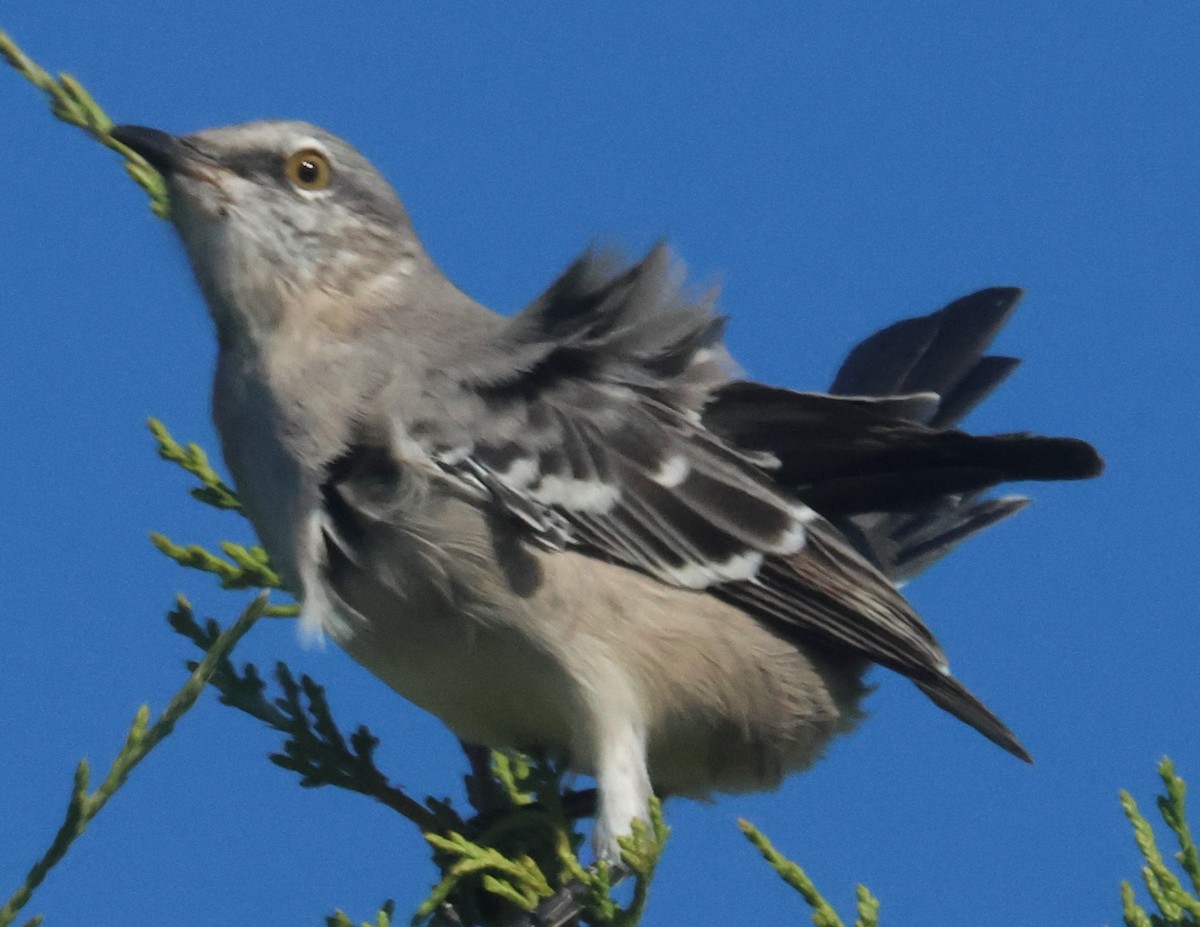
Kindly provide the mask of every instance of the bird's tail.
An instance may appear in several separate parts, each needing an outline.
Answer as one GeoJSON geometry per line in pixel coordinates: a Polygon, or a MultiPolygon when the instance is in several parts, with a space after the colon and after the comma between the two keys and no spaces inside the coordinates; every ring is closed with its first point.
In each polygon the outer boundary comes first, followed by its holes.
{"type": "MultiPolygon", "coordinates": [[[[834,394],[887,396],[930,392],[939,396],[936,408],[925,423],[935,429],[952,428],[1010,376],[1021,361],[1016,358],[985,353],[1025,293],[1017,287],[999,287],[982,290],[957,300],[930,315],[902,321],[880,331],[854,347],[839,370],[829,391],[834,394]]],[[[850,517],[845,526],[858,536],[865,551],[894,581],[906,581],[939,560],[966,539],[1023,509],[1031,500],[1019,494],[987,499],[977,492],[947,493],[917,512],[876,513],[850,517]]],[[[1052,479],[1071,479],[1098,476],[1104,465],[1094,449],[1081,441],[1068,444],[1045,444],[1042,449],[1052,455],[1062,453],[1063,470],[1052,479]]],[[[1034,437],[1024,447],[1036,447],[1034,437]]],[[[1012,447],[1019,450],[1022,442],[1014,441],[1012,447]]],[[[1039,477],[1005,476],[1010,479],[1039,477]]]]}
{"type": "Polygon", "coordinates": [[[1020,434],[972,436],[953,427],[1012,373],[1019,360],[984,353],[1023,293],[1015,288],[992,288],[964,297],[929,315],[901,321],[872,335],[852,350],[836,376],[829,395],[782,390],[742,381],[724,387],[705,411],[705,422],[742,447],[770,454],[778,461],[777,478],[843,531],[860,552],[893,581],[901,584],[945,555],[965,539],[1020,510],[1030,501],[1022,496],[981,498],[982,491],[1006,481],[1079,479],[1099,474],[1103,464],[1093,448],[1080,440],[1020,434]]]}

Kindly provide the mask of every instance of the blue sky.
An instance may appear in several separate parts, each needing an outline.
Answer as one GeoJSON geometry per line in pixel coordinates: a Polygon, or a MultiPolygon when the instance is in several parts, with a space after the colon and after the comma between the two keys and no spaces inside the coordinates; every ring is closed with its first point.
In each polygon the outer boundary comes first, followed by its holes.
{"type": "MultiPolygon", "coordinates": [[[[1110,470],[1095,483],[1029,487],[1038,502],[909,586],[910,597],[945,644],[958,674],[1016,730],[1037,761],[1027,768],[942,713],[903,680],[878,670],[869,720],[810,773],[790,779],[778,793],[667,806],[674,833],[646,924],[806,922],[807,915],[735,830],[739,814],[759,823],[846,913],[860,880],[882,898],[885,924],[1118,923],[1118,880],[1136,875],[1138,859],[1115,796],[1125,786],[1150,805],[1163,753],[1200,787],[1196,573],[1200,252],[1200,99],[1194,82],[1200,11],[1193,3],[790,3],[663,5],[304,3],[41,2],[5,4],[0,24],[46,67],[74,72],[117,119],[183,131],[259,117],[305,117],[352,139],[397,185],[430,252],[468,293],[504,312],[520,308],[590,241],[625,243],[634,254],[665,235],[701,282],[721,282],[732,350],[753,377],[801,389],[826,386],[845,349],[874,328],[989,284],[1022,284],[1030,293],[996,347],[1027,362],[969,423],[974,428],[1080,435],[1100,446],[1110,470]]],[[[154,219],[112,155],[49,116],[41,96],[14,74],[0,70],[0,118],[6,153],[0,240],[2,298],[0,612],[7,639],[0,662],[0,892],[7,895],[57,826],[78,757],[106,767],[139,703],[159,708],[181,682],[188,646],[161,619],[180,589],[205,613],[230,618],[246,601],[166,562],[145,539],[155,529],[181,541],[250,540],[243,525],[189,501],[183,474],[156,460],[143,420],[158,415],[181,437],[217,450],[206,401],[214,348],[205,312],[169,226],[154,219]]],[[[33,901],[51,923],[316,924],[337,905],[364,919],[385,896],[410,912],[434,874],[416,830],[384,808],[330,789],[307,791],[265,759],[277,737],[208,697],[134,777],[33,901]]],[[[287,621],[258,627],[237,654],[267,667],[279,658],[325,682],[337,716],[382,736],[380,764],[415,795],[455,793],[464,767],[450,734],[334,650],[304,651],[287,621]]]]}

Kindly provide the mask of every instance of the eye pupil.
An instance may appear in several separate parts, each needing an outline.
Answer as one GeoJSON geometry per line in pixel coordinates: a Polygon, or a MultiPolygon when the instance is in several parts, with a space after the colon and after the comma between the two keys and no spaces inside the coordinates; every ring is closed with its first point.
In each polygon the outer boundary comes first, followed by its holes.
{"type": "Polygon", "coordinates": [[[289,182],[302,190],[317,191],[329,187],[332,179],[332,168],[328,158],[325,154],[317,150],[309,148],[295,152],[284,163],[284,175],[289,182]]]}

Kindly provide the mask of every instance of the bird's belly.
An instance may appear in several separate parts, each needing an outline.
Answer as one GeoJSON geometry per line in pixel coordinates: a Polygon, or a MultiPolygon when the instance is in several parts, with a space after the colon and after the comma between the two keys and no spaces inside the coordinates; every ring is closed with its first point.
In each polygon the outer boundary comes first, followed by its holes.
{"type": "MultiPolygon", "coordinates": [[[[861,681],[863,661],[831,659],[828,654],[784,638],[747,613],[706,593],[669,586],[641,573],[575,553],[546,554],[543,613],[553,615],[551,651],[560,655],[578,692],[575,702],[596,713],[620,712],[629,704],[641,706],[649,771],[658,792],[703,797],[713,792],[740,792],[776,787],[783,774],[810,766],[833,736],[851,730],[862,716],[858,705],[866,690],[861,681]]],[[[576,751],[571,760],[583,772],[593,772],[598,759],[576,751]]]]}
{"type": "Polygon", "coordinates": [[[373,619],[340,643],[358,661],[407,698],[437,715],[463,739],[498,747],[539,747],[566,754],[577,771],[594,774],[603,762],[600,729],[632,710],[635,725],[644,732],[647,761],[654,785],[663,792],[696,796],[773,787],[785,773],[811,764],[831,737],[852,728],[859,716],[861,666],[835,664],[780,637],[747,614],[708,595],[666,586],[644,575],[574,552],[537,554],[537,583],[520,591],[493,585],[486,597],[455,602],[415,582],[404,601],[359,575],[345,595],[373,619]]]}
{"type": "Polygon", "coordinates": [[[373,570],[348,560],[332,559],[328,572],[330,596],[342,619],[329,628],[336,642],[357,661],[406,698],[441,718],[456,734],[469,741],[497,747],[567,749],[572,721],[571,682],[558,655],[548,649],[521,590],[520,567],[498,557],[487,516],[467,501],[439,495],[435,487],[424,498],[424,508],[404,523],[382,527],[361,537],[353,554],[362,563],[387,564],[373,570]]]}
{"type": "Polygon", "coordinates": [[[337,642],[358,662],[404,697],[437,716],[465,741],[494,747],[524,749],[537,747],[566,752],[571,730],[570,685],[553,658],[542,652],[523,635],[510,628],[482,625],[446,608],[423,608],[411,602],[388,618],[385,627],[376,626],[366,633],[359,628],[337,642]]]}

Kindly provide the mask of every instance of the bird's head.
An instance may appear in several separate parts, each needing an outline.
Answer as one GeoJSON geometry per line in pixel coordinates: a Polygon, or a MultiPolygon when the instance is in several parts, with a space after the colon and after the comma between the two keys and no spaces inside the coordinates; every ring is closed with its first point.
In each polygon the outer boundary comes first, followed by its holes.
{"type": "Polygon", "coordinates": [[[426,261],[401,201],[383,176],[347,142],[311,124],[295,121],[256,121],[179,136],[139,126],[118,126],[111,135],[146,159],[167,181],[171,215],[220,331],[226,336],[255,335],[287,323],[289,314],[316,311],[322,299],[370,304],[371,290],[386,290],[426,261]]]}

